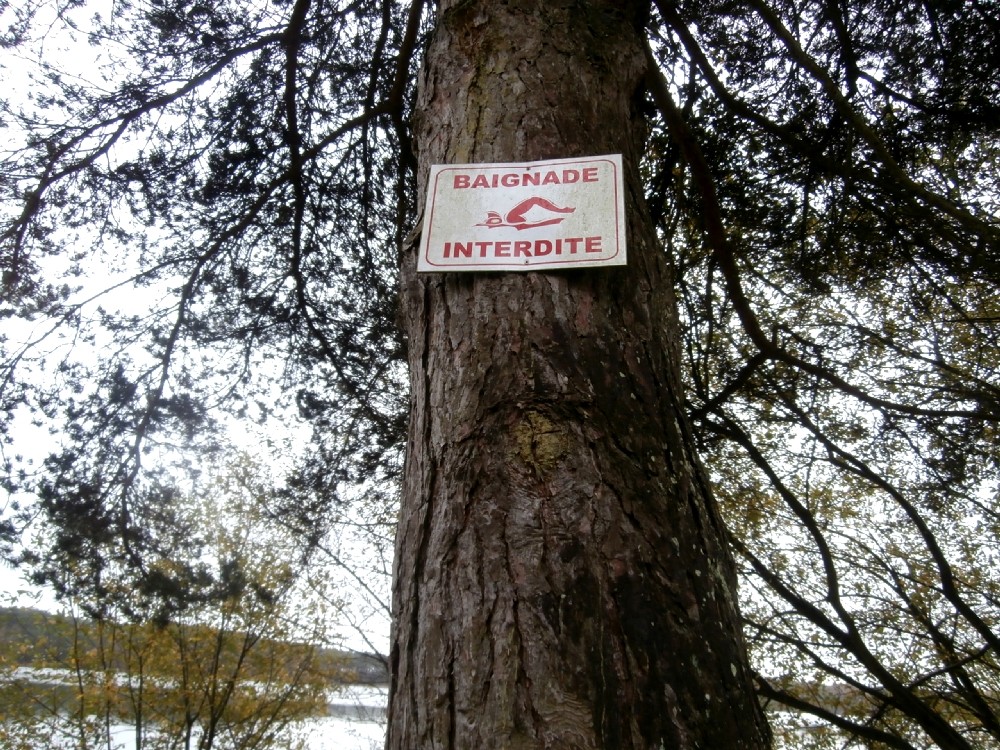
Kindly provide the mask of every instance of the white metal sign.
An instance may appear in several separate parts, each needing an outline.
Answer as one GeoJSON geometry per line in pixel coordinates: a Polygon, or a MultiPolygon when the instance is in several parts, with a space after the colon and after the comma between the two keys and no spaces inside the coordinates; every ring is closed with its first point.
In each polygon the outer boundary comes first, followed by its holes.
{"type": "Polygon", "coordinates": [[[417,271],[526,271],[576,267],[625,265],[626,251],[622,166],[620,154],[524,163],[496,164],[432,165],[431,169],[417,271]]]}

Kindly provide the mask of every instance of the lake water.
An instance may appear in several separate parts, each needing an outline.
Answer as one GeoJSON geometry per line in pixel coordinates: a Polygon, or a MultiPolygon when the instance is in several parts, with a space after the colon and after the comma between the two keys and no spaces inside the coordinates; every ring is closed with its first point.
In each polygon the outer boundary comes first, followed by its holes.
{"type": "Polygon", "coordinates": [[[385,713],[389,688],[378,686],[346,686],[331,696],[329,706],[330,716],[312,720],[301,727],[304,736],[309,739],[304,746],[310,750],[379,750],[383,747],[386,727],[385,713]]]}
{"type": "MultiPolygon", "coordinates": [[[[330,695],[329,716],[315,718],[295,725],[289,733],[291,738],[304,740],[301,746],[309,750],[382,750],[386,729],[385,710],[388,690],[384,687],[356,686],[347,686],[330,695]]],[[[112,729],[113,750],[131,750],[134,746],[134,728],[122,725],[112,729]]],[[[71,750],[72,744],[53,743],[52,750],[71,750]]]]}

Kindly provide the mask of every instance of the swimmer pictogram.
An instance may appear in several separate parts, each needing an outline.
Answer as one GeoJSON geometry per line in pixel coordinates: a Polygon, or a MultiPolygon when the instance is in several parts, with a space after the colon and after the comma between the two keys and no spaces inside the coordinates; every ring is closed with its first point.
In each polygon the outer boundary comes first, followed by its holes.
{"type": "Polygon", "coordinates": [[[550,213],[567,214],[575,212],[575,207],[561,207],[542,197],[534,196],[519,202],[503,216],[495,211],[488,211],[486,221],[474,225],[491,228],[508,227],[521,230],[554,225],[562,222],[567,216],[552,216],[530,220],[527,217],[528,212],[536,208],[550,213]]]}

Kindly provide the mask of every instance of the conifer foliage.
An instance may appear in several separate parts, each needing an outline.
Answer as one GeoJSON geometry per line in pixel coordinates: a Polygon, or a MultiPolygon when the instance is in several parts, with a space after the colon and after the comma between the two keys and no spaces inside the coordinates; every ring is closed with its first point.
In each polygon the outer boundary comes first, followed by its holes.
{"type": "MultiPolygon", "coordinates": [[[[794,746],[827,746],[832,733],[848,733],[860,747],[1000,747],[1000,480],[1000,141],[1000,16],[992,3],[901,0],[655,0],[642,21],[649,69],[638,97],[649,136],[642,168],[646,202],[676,282],[686,409],[741,567],[741,606],[759,694],[771,709],[776,736],[787,730],[794,746]]],[[[274,514],[315,543],[338,504],[364,499],[374,508],[393,508],[407,429],[406,343],[399,326],[399,256],[418,218],[413,122],[420,59],[438,19],[424,2],[312,0],[131,0],[112,4],[54,3],[2,6],[0,63],[18,90],[2,106],[0,408],[6,502],[2,529],[5,554],[31,565],[38,580],[107,597],[107,571],[129,570],[167,610],[182,608],[188,570],[154,575],[149,562],[168,546],[171,483],[221,447],[226,428],[297,416],[311,428],[311,444],[289,474],[274,514]],[[25,435],[51,434],[44,457],[30,455],[25,435]],[[29,517],[45,531],[26,547],[18,537],[29,517]]],[[[600,1],[564,0],[583,13],[600,1]]]]}

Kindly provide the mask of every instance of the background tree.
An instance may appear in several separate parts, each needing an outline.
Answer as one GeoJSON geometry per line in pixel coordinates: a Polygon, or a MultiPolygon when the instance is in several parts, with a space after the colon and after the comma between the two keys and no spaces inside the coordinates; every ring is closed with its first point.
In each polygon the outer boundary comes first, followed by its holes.
{"type": "MultiPolygon", "coordinates": [[[[988,3],[830,2],[657,2],[643,25],[659,74],[647,76],[637,103],[650,130],[641,187],[676,279],[687,412],[743,566],[742,604],[761,696],[794,710],[774,724],[807,743],[795,727],[821,720],[871,747],[990,747],[997,740],[997,514],[997,113],[996,14],[988,3]]],[[[146,564],[161,544],[151,468],[212,447],[212,427],[297,412],[314,428],[313,443],[290,474],[282,519],[314,534],[350,499],[392,504],[405,423],[395,270],[419,190],[409,139],[417,52],[432,22],[421,4],[307,2],[268,4],[122,3],[90,25],[81,11],[7,8],[4,63],[35,72],[28,101],[4,103],[5,161],[3,426],[11,442],[37,422],[67,428],[45,464],[17,460],[23,442],[7,444],[7,540],[16,543],[23,493],[33,492],[54,544],[33,551],[41,577],[56,580],[66,558],[78,561],[76,585],[100,592],[107,566],[127,567],[167,599],[186,573],[150,579],[146,564]],[[84,36],[85,27],[107,63],[104,80],[59,66],[57,32],[84,36]],[[103,298],[93,269],[116,272],[103,298]]]]}
{"type": "Polygon", "coordinates": [[[61,614],[33,616],[23,631],[8,633],[4,655],[13,670],[4,675],[2,701],[13,713],[5,718],[3,731],[26,747],[65,743],[82,749],[119,747],[126,728],[129,748],[152,750],[240,750],[303,747],[295,732],[296,722],[325,714],[328,694],[347,673],[328,652],[322,653],[337,614],[328,610],[323,590],[327,583],[303,563],[297,537],[280,533],[267,522],[259,469],[244,462],[207,484],[196,497],[173,497],[175,520],[187,525],[172,558],[150,562],[152,576],[174,568],[198,571],[183,598],[184,610],[165,613],[159,600],[150,598],[126,575],[105,578],[108,585],[122,586],[117,595],[94,600],[82,592],[66,597],[61,614]]]}

